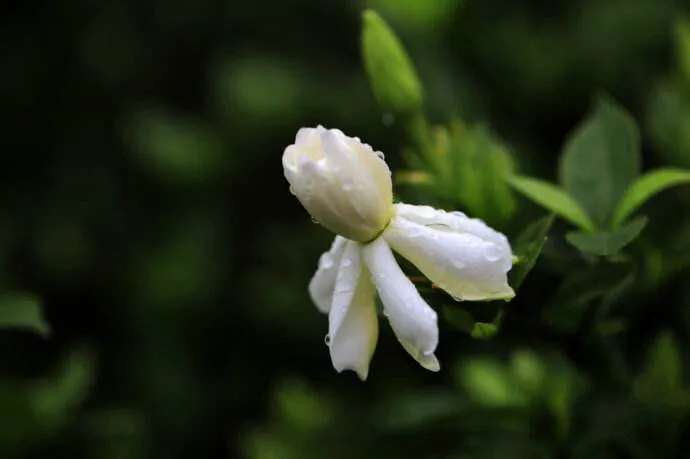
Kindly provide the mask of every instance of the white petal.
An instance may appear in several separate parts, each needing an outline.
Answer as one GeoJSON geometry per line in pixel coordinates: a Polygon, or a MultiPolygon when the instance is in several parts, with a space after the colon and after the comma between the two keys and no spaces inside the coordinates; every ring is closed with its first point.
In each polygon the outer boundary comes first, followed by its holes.
{"type": "Polygon", "coordinates": [[[354,370],[362,380],[367,380],[369,365],[375,349],[378,337],[378,322],[374,302],[374,289],[367,270],[361,259],[361,245],[352,241],[348,241],[339,265],[331,309],[329,315],[329,348],[332,362],[336,371],[354,370]]]}
{"type": "Polygon", "coordinates": [[[473,300],[506,299],[514,297],[514,292],[507,282],[507,272],[512,268],[512,253],[507,238],[502,234],[490,228],[480,220],[470,219],[461,213],[449,213],[424,206],[396,205],[397,214],[383,235],[391,247],[417,266],[428,278],[455,298],[461,300],[473,300]]]}
{"type": "Polygon", "coordinates": [[[404,274],[396,261],[390,248],[383,238],[378,238],[363,248],[363,256],[371,274],[384,307],[384,311],[398,339],[405,349],[425,368],[432,371],[437,371],[441,368],[434,355],[438,342],[438,335],[437,314],[421,297],[414,285],[404,274]]]}
{"type": "Polygon", "coordinates": [[[310,282],[308,289],[312,300],[320,311],[324,313],[328,313],[331,307],[338,269],[345,247],[348,240],[340,236],[336,236],[329,251],[323,253],[320,257],[317,270],[310,282]]]}

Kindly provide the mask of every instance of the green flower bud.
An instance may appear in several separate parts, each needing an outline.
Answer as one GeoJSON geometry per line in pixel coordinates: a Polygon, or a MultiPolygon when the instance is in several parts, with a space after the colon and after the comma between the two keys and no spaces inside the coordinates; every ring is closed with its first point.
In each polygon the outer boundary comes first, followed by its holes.
{"type": "Polygon", "coordinates": [[[421,84],[411,61],[400,41],[388,24],[373,10],[365,10],[363,14],[362,47],[362,53],[365,67],[374,95],[383,109],[391,112],[396,115],[408,115],[413,114],[421,110],[423,97],[421,84]]]}

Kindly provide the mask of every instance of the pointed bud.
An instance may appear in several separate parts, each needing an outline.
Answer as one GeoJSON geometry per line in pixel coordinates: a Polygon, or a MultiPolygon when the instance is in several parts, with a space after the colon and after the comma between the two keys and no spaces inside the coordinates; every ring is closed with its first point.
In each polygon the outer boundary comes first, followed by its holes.
{"type": "Polygon", "coordinates": [[[423,97],[421,84],[411,61],[400,41],[388,24],[374,10],[365,10],[363,14],[362,47],[362,52],[364,64],[374,95],[384,110],[389,111],[396,115],[410,115],[421,110],[423,97]]]}

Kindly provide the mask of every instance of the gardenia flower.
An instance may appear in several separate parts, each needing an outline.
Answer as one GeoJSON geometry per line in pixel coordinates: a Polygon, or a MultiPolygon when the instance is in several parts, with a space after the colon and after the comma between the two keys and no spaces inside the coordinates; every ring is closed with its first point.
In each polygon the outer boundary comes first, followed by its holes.
{"type": "Polygon", "coordinates": [[[393,204],[391,173],[380,152],[338,130],[319,127],[299,129],[294,144],[286,148],[282,158],[284,171],[292,192],[317,222],[337,234],[330,249],[320,257],[318,268],[309,285],[309,293],[317,308],[329,317],[328,344],[333,365],[337,371],[354,370],[362,380],[366,380],[378,337],[378,320],[375,304],[375,291],[380,298],[387,318],[398,340],[409,354],[428,370],[439,371],[440,365],[434,354],[438,343],[437,314],[422,298],[414,285],[401,269],[393,255],[394,250],[412,263],[430,280],[457,300],[511,299],[515,294],[507,282],[507,272],[511,269],[513,256],[507,238],[481,221],[469,218],[461,212],[447,212],[427,206],[393,204]]]}

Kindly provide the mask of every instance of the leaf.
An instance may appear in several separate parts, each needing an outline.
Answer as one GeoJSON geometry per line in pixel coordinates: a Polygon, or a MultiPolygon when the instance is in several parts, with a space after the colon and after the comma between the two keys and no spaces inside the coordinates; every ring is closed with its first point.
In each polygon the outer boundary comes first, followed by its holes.
{"type": "Polygon", "coordinates": [[[548,233],[553,223],[554,219],[554,215],[548,215],[530,224],[516,239],[514,253],[518,256],[519,262],[509,273],[510,284],[515,291],[520,287],[526,276],[533,268],[547,240],[548,233]]]}
{"type": "Polygon", "coordinates": [[[498,326],[494,323],[486,323],[478,322],[474,324],[474,325],[470,333],[471,336],[476,339],[489,339],[496,335],[498,331],[498,326]]]}
{"type": "Polygon", "coordinates": [[[63,361],[55,374],[49,379],[38,384],[33,390],[31,402],[38,419],[50,428],[57,428],[71,410],[75,409],[85,400],[93,386],[96,367],[96,360],[92,350],[84,346],[80,346],[72,349],[63,361]]]}
{"type": "Polygon", "coordinates": [[[634,381],[633,390],[636,397],[645,402],[652,404],[661,404],[669,406],[678,406],[679,402],[687,401],[687,395],[683,393],[682,384],[682,365],[680,352],[670,332],[666,331],[659,334],[649,351],[640,373],[634,381]]]}
{"type": "Polygon", "coordinates": [[[455,155],[454,161],[456,173],[453,177],[457,191],[456,195],[471,213],[491,224],[497,225],[510,219],[517,209],[515,196],[507,180],[513,173],[514,167],[513,160],[507,148],[485,127],[480,125],[467,127],[456,121],[452,126],[451,146],[450,155],[455,155]]]}
{"type": "Polygon", "coordinates": [[[607,231],[603,231],[595,233],[571,232],[566,235],[566,240],[583,253],[600,256],[605,256],[617,253],[627,245],[637,238],[647,224],[648,218],[643,216],[635,219],[623,226],[611,232],[607,231]]]}
{"type": "Polygon", "coordinates": [[[608,224],[616,205],[632,181],[640,174],[640,156],[639,133],[635,121],[625,110],[612,100],[604,96],[598,98],[593,111],[574,132],[566,143],[560,162],[560,180],[566,191],[580,204],[598,227],[603,228],[608,224]]]}
{"type": "Polygon", "coordinates": [[[457,376],[470,397],[475,403],[486,406],[497,407],[517,407],[528,402],[514,382],[511,374],[504,366],[493,360],[475,359],[461,363],[457,376]]]}
{"type": "Polygon", "coordinates": [[[395,115],[409,115],[419,111],[422,105],[423,95],[423,89],[414,66],[403,45],[390,26],[374,10],[368,9],[363,12],[362,19],[361,51],[365,69],[374,94],[383,109],[391,112],[395,115]]]}
{"type": "Polygon", "coordinates": [[[574,272],[564,281],[549,301],[549,306],[543,311],[542,316],[546,323],[560,330],[573,331],[578,327],[593,300],[616,293],[620,287],[624,285],[633,273],[633,266],[629,263],[599,263],[574,272]]]}
{"type": "Polygon", "coordinates": [[[557,186],[548,182],[528,177],[515,176],[508,181],[514,188],[539,205],[548,209],[560,216],[571,223],[585,230],[592,231],[596,228],[580,204],[563,190],[557,186]]]}
{"type": "Polygon", "coordinates": [[[678,169],[665,168],[652,171],[637,179],[632,183],[617,206],[614,215],[612,223],[616,226],[623,222],[626,218],[649,199],[655,195],[666,189],[677,185],[690,183],[690,171],[678,169]]]}
{"type": "Polygon", "coordinates": [[[472,331],[475,324],[475,320],[469,312],[458,306],[449,306],[445,305],[442,310],[442,317],[457,329],[468,333],[472,331]]]}
{"type": "Polygon", "coordinates": [[[455,391],[439,391],[431,392],[422,390],[417,392],[399,392],[395,393],[382,403],[376,411],[376,425],[386,430],[399,431],[405,431],[409,430],[417,432],[421,429],[428,428],[433,428],[437,425],[447,422],[454,417],[462,413],[463,407],[463,402],[455,391]]]}
{"type": "Polygon", "coordinates": [[[394,180],[396,184],[423,185],[432,185],[434,181],[433,176],[429,173],[425,171],[417,170],[405,170],[397,172],[394,176],[394,180]]]}
{"type": "Polygon", "coordinates": [[[50,327],[43,317],[41,309],[41,303],[38,298],[30,294],[16,292],[18,293],[8,293],[0,296],[0,329],[4,328],[28,330],[46,337],[50,334],[50,327]]]}

